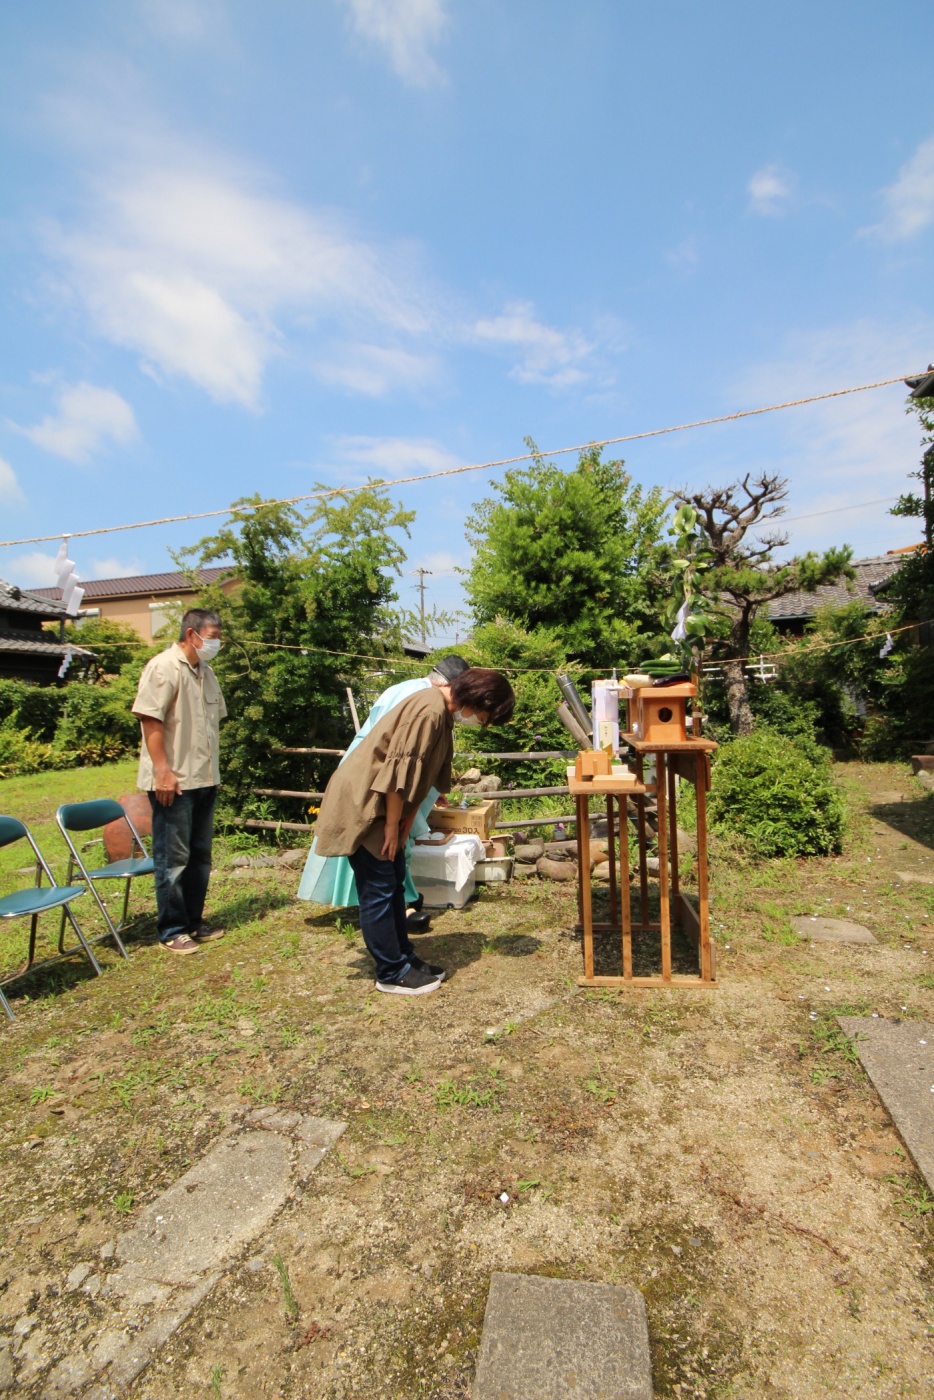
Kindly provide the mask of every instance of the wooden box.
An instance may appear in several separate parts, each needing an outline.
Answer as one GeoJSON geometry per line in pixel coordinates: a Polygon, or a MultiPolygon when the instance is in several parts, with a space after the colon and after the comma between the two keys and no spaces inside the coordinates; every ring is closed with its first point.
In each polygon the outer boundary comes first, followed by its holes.
{"type": "Polygon", "coordinates": [[[459,835],[478,835],[484,842],[488,839],[494,827],[496,818],[496,801],[484,801],[464,808],[452,806],[432,808],[428,816],[428,826],[433,830],[449,831],[459,835]]]}
{"type": "Polygon", "coordinates": [[[641,687],[635,691],[630,708],[630,718],[640,740],[646,743],[657,744],[687,742],[687,700],[696,694],[696,687],[691,682],[683,682],[670,686],[654,687],[641,687]]]}
{"type": "Polygon", "coordinates": [[[578,752],[575,768],[575,776],[580,781],[592,780],[596,775],[608,775],[611,770],[611,759],[609,754],[602,750],[585,751],[578,752]]]}

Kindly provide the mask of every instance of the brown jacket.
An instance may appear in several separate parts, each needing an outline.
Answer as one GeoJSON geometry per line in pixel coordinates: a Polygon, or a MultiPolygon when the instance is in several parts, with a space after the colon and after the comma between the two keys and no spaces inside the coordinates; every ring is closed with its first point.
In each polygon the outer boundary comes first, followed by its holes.
{"type": "Polygon", "coordinates": [[[384,840],[385,794],[394,790],[403,796],[403,820],[421,805],[433,786],[446,793],[452,782],[453,721],[440,690],[433,686],[415,694],[387,713],[360,745],[343,762],[328,781],[315,829],[317,854],[324,856],[351,855],[362,845],[378,858],[384,840]]]}

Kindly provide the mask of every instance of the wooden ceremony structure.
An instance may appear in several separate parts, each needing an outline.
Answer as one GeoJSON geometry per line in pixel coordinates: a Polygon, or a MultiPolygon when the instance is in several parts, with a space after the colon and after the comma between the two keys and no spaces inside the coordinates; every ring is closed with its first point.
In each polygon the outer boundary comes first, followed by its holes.
{"type": "Polygon", "coordinates": [[[568,778],[577,809],[579,927],[582,934],[584,970],[578,985],[698,988],[716,988],[715,948],[710,935],[706,814],[706,795],[710,785],[710,755],[718,746],[708,739],[687,737],[685,702],[695,694],[695,686],[682,683],[672,687],[628,691],[630,727],[620,737],[635,754],[635,776],[568,778]],[[606,797],[609,867],[609,922],[593,922],[590,852],[589,802],[594,797],[606,797]],[[696,808],[697,907],[681,886],[677,828],[677,777],[694,785],[696,808]],[[661,975],[637,976],[633,975],[632,934],[657,930],[660,938],[661,975]],[[648,825],[645,799],[655,795],[657,818],[659,919],[649,919],[648,825]],[[621,937],[622,975],[595,975],[594,932],[613,932],[621,937]],[[679,975],[672,972],[672,928],[682,930],[696,947],[698,975],[679,975]],[[629,797],[635,804],[639,853],[638,886],[634,901],[630,892],[628,839],[629,797]],[[645,784],[645,759],[655,759],[655,783],[645,784]],[[637,903],[638,919],[633,919],[632,902],[637,903]]]}

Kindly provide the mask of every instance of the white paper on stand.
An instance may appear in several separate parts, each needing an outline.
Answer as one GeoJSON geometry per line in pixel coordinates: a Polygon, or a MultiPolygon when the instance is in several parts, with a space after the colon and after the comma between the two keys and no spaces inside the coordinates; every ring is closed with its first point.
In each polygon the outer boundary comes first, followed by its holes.
{"type": "Polygon", "coordinates": [[[417,888],[419,875],[432,880],[442,880],[452,884],[455,890],[460,890],[471,876],[477,863],[485,857],[485,847],[476,835],[467,834],[455,836],[443,846],[416,845],[409,858],[409,869],[417,888]]]}

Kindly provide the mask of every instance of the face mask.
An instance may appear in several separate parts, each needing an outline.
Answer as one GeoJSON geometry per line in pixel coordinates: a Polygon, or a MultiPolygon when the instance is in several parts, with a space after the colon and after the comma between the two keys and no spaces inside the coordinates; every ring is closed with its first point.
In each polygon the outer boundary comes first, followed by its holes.
{"type": "Polygon", "coordinates": [[[199,660],[209,662],[216,657],[221,647],[221,640],[217,638],[202,638],[200,634],[196,633],[202,643],[202,645],[198,652],[199,660]]]}
{"type": "Polygon", "coordinates": [[[462,710],[460,709],[454,712],[454,720],[467,727],[482,727],[481,721],[475,712],[469,717],[465,717],[462,710]]]}

